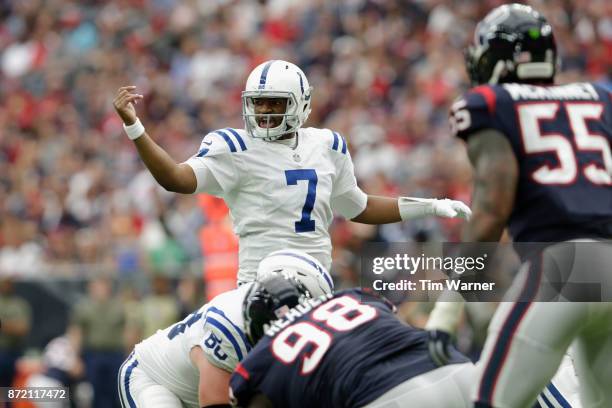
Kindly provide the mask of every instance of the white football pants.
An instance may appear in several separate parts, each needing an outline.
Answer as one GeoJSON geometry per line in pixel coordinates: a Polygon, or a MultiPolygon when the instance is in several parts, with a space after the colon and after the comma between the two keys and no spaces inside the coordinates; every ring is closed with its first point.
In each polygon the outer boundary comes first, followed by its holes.
{"type": "Polygon", "coordinates": [[[124,363],[119,371],[119,379],[118,384],[120,399],[123,408],[177,408],[190,407],[199,408],[198,405],[189,405],[183,402],[171,391],[152,380],[143,370],[138,367],[138,362],[133,352],[124,363]]]}
{"type": "Polygon", "coordinates": [[[471,363],[463,363],[444,366],[410,379],[388,391],[374,401],[363,408],[400,408],[409,406],[416,408],[466,408],[471,407],[470,392],[475,376],[475,366],[471,363]]]}
{"type": "MultiPolygon", "coordinates": [[[[510,291],[513,296],[520,296],[521,302],[504,302],[500,304],[489,327],[489,333],[477,369],[478,379],[473,390],[472,398],[476,403],[475,407],[516,408],[531,407],[536,400],[544,397],[538,395],[543,388],[546,392],[547,384],[557,370],[568,348],[572,345],[571,352],[580,386],[580,396],[583,406],[591,408],[612,407],[612,303],[598,302],[529,302],[524,300],[531,293],[534,300],[544,289],[536,280],[527,278],[530,272],[540,276],[561,276],[575,284],[596,282],[605,301],[609,299],[612,276],[612,251],[609,243],[592,241],[578,243],[572,247],[568,242],[554,245],[545,250],[540,258],[526,265],[516,278],[510,291]]],[[[569,298],[562,293],[558,299],[569,298]]],[[[575,291],[570,284],[569,291],[575,291]]]]}

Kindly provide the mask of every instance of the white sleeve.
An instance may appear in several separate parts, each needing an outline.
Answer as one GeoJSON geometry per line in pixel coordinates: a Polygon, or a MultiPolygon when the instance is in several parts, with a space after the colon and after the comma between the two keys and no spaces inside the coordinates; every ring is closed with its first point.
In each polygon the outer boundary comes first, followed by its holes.
{"type": "Polygon", "coordinates": [[[542,404],[544,398],[554,403],[550,405],[557,406],[581,407],[580,400],[580,384],[575,370],[573,361],[571,356],[575,348],[570,348],[566,353],[554,377],[538,397],[538,402],[541,402],[540,406],[546,406],[542,404]]]}
{"type": "Polygon", "coordinates": [[[355,176],[353,163],[349,152],[345,150],[345,154],[339,155],[337,163],[338,170],[332,189],[332,198],[342,195],[349,191],[353,190],[357,185],[356,177],[355,176]]]}
{"type": "Polygon", "coordinates": [[[250,349],[249,344],[242,330],[231,322],[221,311],[213,307],[208,309],[204,326],[204,335],[199,345],[203,350],[208,361],[212,364],[220,368],[232,373],[236,366],[246,355],[250,349]]]}
{"type": "Polygon", "coordinates": [[[349,220],[353,219],[364,211],[367,205],[368,196],[356,184],[354,188],[338,196],[331,198],[331,205],[334,212],[349,220]]]}
{"type": "Polygon", "coordinates": [[[195,174],[197,182],[197,186],[194,193],[206,193],[218,196],[223,195],[223,190],[210,169],[208,167],[205,161],[193,157],[186,161],[186,162],[193,170],[195,174]]]}
{"type": "Polygon", "coordinates": [[[229,144],[222,131],[216,131],[208,134],[204,137],[201,143],[197,154],[190,158],[185,163],[191,166],[196,176],[197,184],[195,193],[207,193],[220,196],[234,189],[238,183],[240,174],[237,169],[234,155],[236,152],[236,148],[234,144],[229,144]]]}

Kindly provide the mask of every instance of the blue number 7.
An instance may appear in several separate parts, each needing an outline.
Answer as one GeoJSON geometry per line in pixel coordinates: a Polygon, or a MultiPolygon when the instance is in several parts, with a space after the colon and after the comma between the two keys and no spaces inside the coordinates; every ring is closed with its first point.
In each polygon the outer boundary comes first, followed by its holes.
{"type": "Polygon", "coordinates": [[[315,231],[315,221],[311,219],[311,213],[314,207],[316,196],[316,190],[318,179],[315,169],[298,169],[296,170],[286,170],[285,174],[288,185],[297,185],[298,180],[304,180],[308,181],[308,190],[305,203],[302,210],[302,216],[300,220],[295,222],[295,231],[298,233],[315,231]]]}

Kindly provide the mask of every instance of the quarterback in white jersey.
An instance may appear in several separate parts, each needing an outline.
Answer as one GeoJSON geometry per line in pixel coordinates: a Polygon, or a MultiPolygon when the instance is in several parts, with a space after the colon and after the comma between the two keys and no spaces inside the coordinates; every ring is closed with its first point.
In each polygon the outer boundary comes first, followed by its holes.
{"type": "Polygon", "coordinates": [[[123,121],[126,132],[134,142],[143,161],[157,181],[167,190],[183,193],[209,193],[223,198],[230,210],[240,247],[238,282],[242,283],[254,280],[258,262],[271,250],[287,246],[303,250],[313,255],[328,269],[331,263],[331,245],[328,230],[334,212],[354,221],[369,224],[384,224],[431,215],[468,218],[470,209],[460,201],[403,197],[391,198],[367,195],[357,186],[350,154],[345,138],[338,133],[327,129],[302,128],[311,110],[312,90],[304,72],[294,64],[280,60],[270,60],[256,67],[249,76],[242,97],[243,113],[246,129],[221,129],[211,132],[204,137],[197,153],[184,163],[177,163],[148,136],[132,104],[144,97],[136,93],[134,85],[120,88],[113,105],[123,121]]]}
{"type": "MultiPolygon", "coordinates": [[[[289,242],[292,248],[300,249],[315,257],[328,269],[331,264],[331,244],[328,228],[333,219],[333,208],[337,208],[337,199],[357,188],[351,160],[344,138],[336,133],[326,129],[304,128],[297,131],[293,147],[277,142],[273,143],[249,137],[244,130],[226,129],[215,131],[205,136],[198,154],[186,162],[194,169],[198,182],[197,192],[207,192],[223,197],[231,212],[235,233],[240,237],[239,276],[240,281],[251,281],[259,260],[265,255],[289,242]]],[[[359,215],[350,206],[340,213],[349,219],[359,215]]]]}
{"type": "MultiPolygon", "coordinates": [[[[119,370],[119,394],[124,408],[170,408],[211,406],[228,404],[228,390],[230,376],[236,366],[252,348],[245,334],[245,325],[243,317],[243,301],[253,283],[251,282],[217,296],[210,302],[192,313],[183,320],[157,333],[138,344],[119,370]]],[[[258,280],[274,273],[283,273],[300,281],[313,297],[333,292],[333,283],[327,270],[314,258],[300,251],[292,250],[280,250],[267,255],[260,264],[257,272],[258,280]]]]}

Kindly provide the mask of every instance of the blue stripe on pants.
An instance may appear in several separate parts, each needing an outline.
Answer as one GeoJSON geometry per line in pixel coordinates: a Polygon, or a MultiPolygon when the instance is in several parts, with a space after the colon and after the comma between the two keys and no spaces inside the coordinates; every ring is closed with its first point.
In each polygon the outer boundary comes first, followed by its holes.
{"type": "MultiPolygon", "coordinates": [[[[133,369],[138,366],[138,362],[135,357],[133,352],[125,363],[120,371],[121,374],[125,368],[125,375],[123,379],[124,393],[130,408],[137,408],[136,404],[132,396],[131,396],[129,388],[130,388],[129,383],[130,379],[133,369]],[[134,360],[126,366],[128,367],[126,369],[125,366],[132,358],[134,360]]],[[[121,398],[122,404],[123,406],[123,398],[121,398]]]]}
{"type": "Polygon", "coordinates": [[[495,346],[493,348],[490,358],[486,363],[479,387],[477,401],[485,406],[489,405],[493,406],[493,400],[495,388],[500,375],[508,353],[511,346],[512,340],[517,328],[534,300],[539,288],[542,272],[542,260],[540,255],[530,266],[526,274],[526,281],[518,300],[513,306],[497,337],[495,346]],[[533,280],[532,273],[536,273],[537,277],[533,280]]]}
{"type": "Polygon", "coordinates": [[[120,367],[117,377],[118,377],[117,383],[117,387],[119,398],[120,403],[122,408],[126,408],[123,402],[124,397],[123,396],[121,384],[122,384],[121,378],[122,378],[123,371],[125,366],[132,357],[134,352],[132,350],[132,352],[129,356],[120,367]]]}

